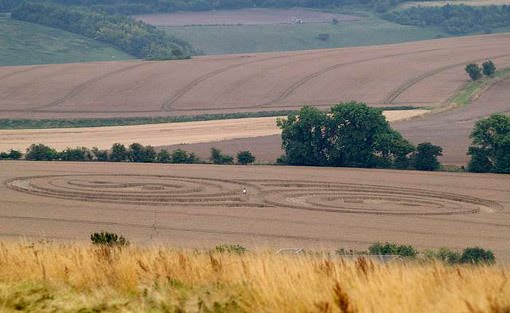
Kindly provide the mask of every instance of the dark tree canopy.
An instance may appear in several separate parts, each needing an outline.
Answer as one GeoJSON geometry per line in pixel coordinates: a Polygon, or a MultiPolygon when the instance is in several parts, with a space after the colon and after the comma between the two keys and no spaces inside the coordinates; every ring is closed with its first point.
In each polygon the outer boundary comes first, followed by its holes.
{"type": "Polygon", "coordinates": [[[472,64],[474,63],[466,65],[465,70],[468,74],[471,79],[471,80],[475,81],[480,79],[482,76],[482,69],[476,64],[472,64]]]}
{"type": "Polygon", "coordinates": [[[369,107],[363,103],[350,102],[333,106],[327,114],[315,108],[307,106],[300,110],[299,114],[289,115],[287,119],[278,120],[278,125],[282,130],[282,146],[285,151],[285,159],[287,164],[294,165],[332,166],[347,167],[395,167],[403,162],[414,149],[413,145],[406,140],[397,132],[390,127],[381,110],[369,107]]]}
{"type": "Polygon", "coordinates": [[[494,75],[496,71],[496,67],[494,63],[490,60],[487,61],[482,64],[483,72],[483,74],[487,76],[492,76],[494,75]]]}
{"type": "Polygon", "coordinates": [[[429,171],[434,171],[440,169],[440,164],[437,157],[442,155],[443,150],[440,146],[434,145],[428,142],[418,144],[414,157],[414,168],[418,170],[429,171]]]}
{"type": "Polygon", "coordinates": [[[485,172],[510,173],[510,117],[502,114],[493,114],[488,118],[480,120],[476,123],[471,135],[472,143],[469,149],[468,153],[471,157],[468,167],[471,172],[485,172]]]}
{"type": "Polygon", "coordinates": [[[231,164],[233,163],[234,159],[232,156],[223,154],[220,149],[213,147],[212,149],[211,147],[211,152],[210,161],[214,164],[231,164]]]}
{"type": "Polygon", "coordinates": [[[50,147],[43,144],[32,144],[27,150],[25,157],[26,160],[41,161],[48,161],[57,160],[58,156],[58,152],[54,149],[50,147]]]}
{"type": "Polygon", "coordinates": [[[242,165],[246,165],[249,164],[254,163],[256,159],[250,151],[239,151],[237,155],[237,162],[242,165]]]}

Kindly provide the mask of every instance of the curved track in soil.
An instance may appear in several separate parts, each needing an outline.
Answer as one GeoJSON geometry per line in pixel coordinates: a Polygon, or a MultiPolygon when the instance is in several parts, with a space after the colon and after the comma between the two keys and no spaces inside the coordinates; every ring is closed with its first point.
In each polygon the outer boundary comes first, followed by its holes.
{"type": "Polygon", "coordinates": [[[400,105],[429,106],[438,105],[447,100],[467,80],[463,68],[464,63],[493,57],[499,67],[510,65],[510,55],[496,52],[510,50],[510,35],[494,35],[453,38],[393,45],[293,52],[198,57],[192,60],[160,62],[113,62],[82,64],[65,64],[30,67],[22,67],[14,72],[9,68],[0,68],[0,77],[4,83],[0,86],[0,118],[84,118],[186,115],[209,113],[220,113],[298,108],[305,104],[325,106],[342,101],[363,101],[376,106],[400,105]]]}

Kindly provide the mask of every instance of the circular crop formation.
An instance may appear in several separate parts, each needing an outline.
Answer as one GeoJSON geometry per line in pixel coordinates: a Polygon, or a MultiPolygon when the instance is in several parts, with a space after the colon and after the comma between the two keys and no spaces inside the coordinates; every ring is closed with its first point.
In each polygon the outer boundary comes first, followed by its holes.
{"type": "Polygon", "coordinates": [[[490,212],[500,209],[500,205],[492,201],[468,196],[428,190],[388,186],[301,181],[273,180],[228,180],[185,177],[145,175],[60,175],[58,176],[38,176],[12,179],[6,183],[9,188],[22,192],[43,196],[62,199],[125,204],[177,206],[197,206],[252,207],[283,207],[293,209],[345,213],[394,215],[446,215],[490,212]],[[249,190],[246,195],[242,191],[245,186],[249,190]]]}

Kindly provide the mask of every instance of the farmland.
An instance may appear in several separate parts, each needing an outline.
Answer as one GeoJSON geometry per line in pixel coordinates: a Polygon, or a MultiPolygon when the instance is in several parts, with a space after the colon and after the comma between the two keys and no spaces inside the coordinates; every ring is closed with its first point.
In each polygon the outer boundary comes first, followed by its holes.
{"type": "MultiPolygon", "coordinates": [[[[72,128],[37,130],[0,130],[0,151],[6,151],[10,149],[24,150],[33,143],[43,143],[60,150],[73,146],[97,147],[101,149],[109,149],[115,142],[129,145],[134,142],[146,145],[160,146],[180,144],[189,144],[211,142],[241,138],[248,138],[280,134],[280,130],[276,125],[276,117],[267,117],[265,118],[249,118],[209,121],[127,126],[110,127],[72,128]]],[[[417,116],[429,112],[425,110],[395,110],[385,112],[386,117],[390,122],[417,116]]]]}
{"type": "Polygon", "coordinates": [[[133,59],[133,57],[110,46],[84,37],[67,32],[35,24],[12,20],[5,15],[0,15],[0,66],[5,66],[60,63],[125,60],[133,59]]]}
{"type": "Polygon", "coordinates": [[[492,59],[500,68],[510,64],[510,36],[504,34],[455,38],[393,45],[294,52],[200,57],[196,59],[166,62],[145,62],[141,61],[54,65],[0,68],[0,118],[92,118],[188,115],[210,113],[269,111],[298,108],[305,104],[325,107],[337,102],[352,100],[363,101],[373,106],[386,107],[405,105],[435,107],[443,105],[467,80],[463,67],[470,62],[492,59]]]}
{"type": "Polygon", "coordinates": [[[238,243],[250,247],[288,247],[333,249],[340,247],[361,249],[375,241],[384,240],[409,243],[421,248],[481,246],[492,249],[501,261],[510,261],[510,255],[507,248],[509,223],[510,185],[505,175],[434,173],[378,170],[253,166],[171,165],[145,164],[10,162],[0,162],[3,183],[0,188],[0,194],[3,200],[0,204],[0,236],[5,237],[45,237],[52,240],[86,240],[92,231],[107,230],[124,234],[135,243],[142,244],[166,243],[186,247],[208,247],[222,243],[238,243]],[[241,193],[243,186],[248,188],[248,196],[241,193]]]}

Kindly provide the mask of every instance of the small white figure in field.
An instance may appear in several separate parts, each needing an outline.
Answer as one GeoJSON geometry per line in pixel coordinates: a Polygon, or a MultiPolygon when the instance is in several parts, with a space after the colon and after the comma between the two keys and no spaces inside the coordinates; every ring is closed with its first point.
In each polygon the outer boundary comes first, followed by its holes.
{"type": "Polygon", "coordinates": [[[247,190],[246,187],[243,187],[243,192],[242,190],[244,196],[245,195],[247,194],[247,190]]]}

